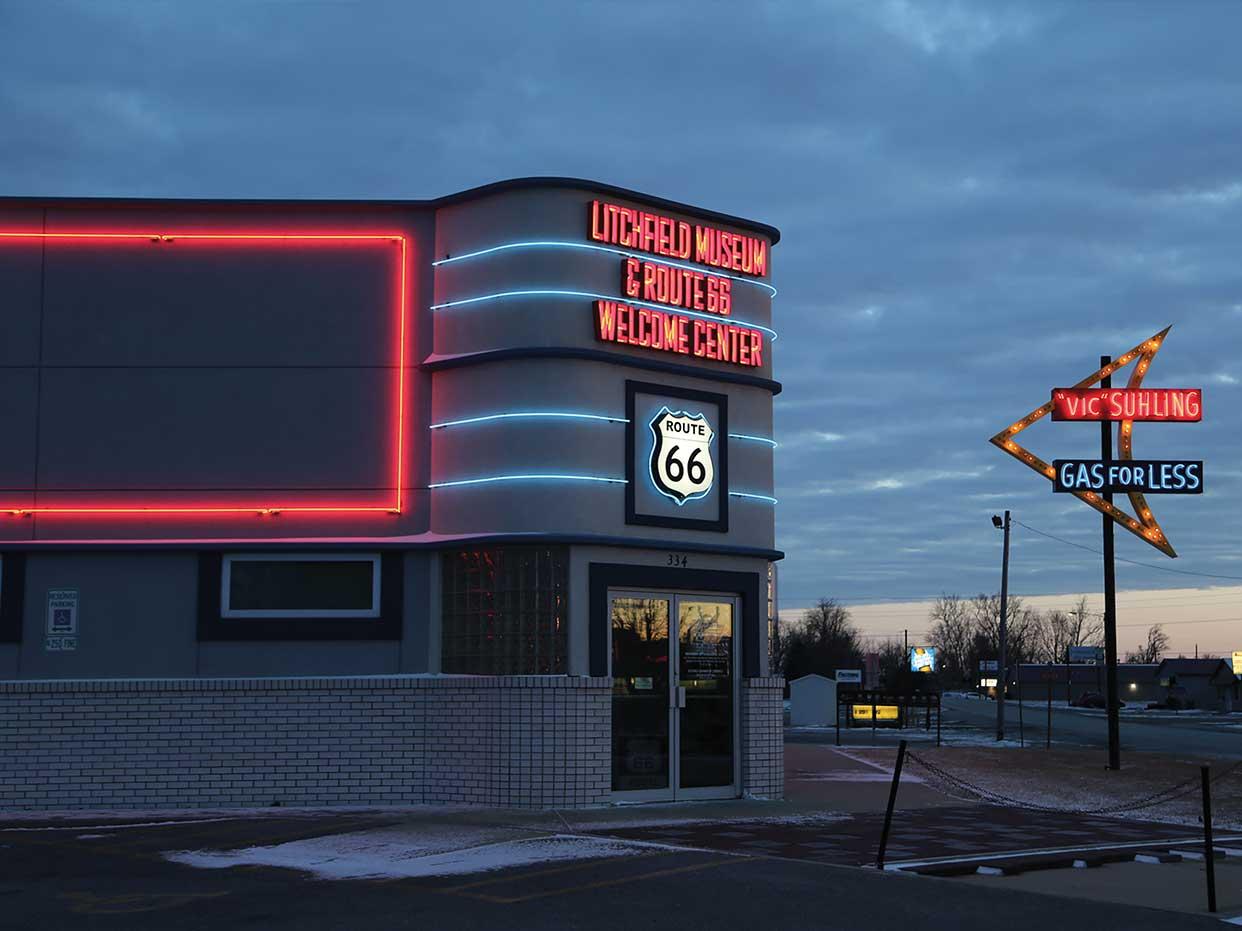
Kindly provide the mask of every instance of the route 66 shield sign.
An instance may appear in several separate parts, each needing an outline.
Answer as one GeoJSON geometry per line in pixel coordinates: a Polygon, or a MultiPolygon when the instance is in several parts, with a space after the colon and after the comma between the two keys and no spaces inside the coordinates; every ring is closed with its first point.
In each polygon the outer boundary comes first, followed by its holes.
{"type": "Polygon", "coordinates": [[[648,423],[654,437],[650,459],[650,472],[656,488],[679,505],[705,497],[710,491],[716,475],[712,456],[712,443],[715,433],[703,414],[669,410],[666,406],[648,423]]]}

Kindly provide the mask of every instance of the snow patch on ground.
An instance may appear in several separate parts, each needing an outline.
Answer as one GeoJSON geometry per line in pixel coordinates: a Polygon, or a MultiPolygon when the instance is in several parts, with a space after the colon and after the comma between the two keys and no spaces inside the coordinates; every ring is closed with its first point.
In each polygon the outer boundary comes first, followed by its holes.
{"type": "Polygon", "coordinates": [[[167,860],[195,867],[216,869],[243,866],[283,867],[305,871],[321,879],[343,880],[352,879],[409,878],[479,873],[540,863],[639,855],[652,848],[651,844],[573,835],[553,835],[511,839],[448,850],[438,849],[437,839],[423,834],[394,835],[390,832],[369,831],[318,837],[279,844],[224,851],[178,851],[165,853],[167,860]]]}

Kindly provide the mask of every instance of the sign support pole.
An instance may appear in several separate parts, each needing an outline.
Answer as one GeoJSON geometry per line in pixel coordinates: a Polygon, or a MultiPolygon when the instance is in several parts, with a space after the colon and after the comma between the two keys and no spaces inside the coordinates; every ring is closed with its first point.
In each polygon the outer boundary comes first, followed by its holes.
{"type": "Polygon", "coordinates": [[[997,711],[996,741],[1003,741],[1005,732],[1005,691],[1007,683],[1006,667],[1007,661],[1007,587],[1010,535],[1010,513],[1008,509],[1004,511],[1002,573],[999,610],[1000,612],[998,638],[997,689],[996,693],[997,711]]]}
{"type": "MultiPolygon", "coordinates": [[[[1113,521],[1107,513],[1102,518],[1103,544],[1104,619],[1106,675],[1106,707],[1108,734],[1108,770],[1120,771],[1120,751],[1117,658],[1116,594],[1113,521]]],[[[1106,467],[1112,459],[1112,423],[1104,419],[1101,423],[1101,458],[1106,467]]],[[[1102,378],[1101,388],[1111,388],[1111,375],[1102,378]]],[[[1111,357],[1103,354],[1100,358],[1101,367],[1111,364],[1111,357]]],[[[1113,496],[1112,492],[1104,492],[1102,496],[1105,502],[1112,504],[1113,496]]]]}

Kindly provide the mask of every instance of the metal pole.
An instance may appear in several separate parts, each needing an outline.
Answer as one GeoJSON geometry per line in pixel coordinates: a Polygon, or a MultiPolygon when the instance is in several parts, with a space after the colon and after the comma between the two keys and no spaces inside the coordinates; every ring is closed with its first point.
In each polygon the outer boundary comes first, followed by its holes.
{"type": "Polygon", "coordinates": [[[1019,716],[1020,748],[1024,748],[1024,731],[1023,710],[1022,681],[1021,664],[1019,664],[1017,680],[1018,688],[1019,716]]]}
{"type": "Polygon", "coordinates": [[[1206,868],[1208,903],[1208,910],[1213,913],[1217,912],[1214,864],[1214,848],[1212,834],[1212,818],[1210,788],[1210,767],[1202,764],[1201,771],[1204,835],[1204,851],[1206,868]]]}
{"type": "MultiPolygon", "coordinates": [[[[1106,708],[1108,732],[1108,769],[1115,771],[1120,770],[1119,706],[1117,665],[1116,592],[1113,519],[1105,513],[1102,517],[1104,588],[1104,623],[1106,662],[1106,708]]],[[[1112,457],[1112,434],[1111,423],[1104,419],[1101,423],[1101,458],[1105,465],[1105,472],[1112,457]]],[[[1110,389],[1112,380],[1110,375],[1102,378],[1101,387],[1110,389]]],[[[1111,364],[1111,357],[1103,354],[1100,358],[1101,367],[1111,364]]],[[[1113,499],[1112,492],[1105,492],[1102,496],[1105,502],[1111,504],[1113,499]]]]}
{"type": "Polygon", "coordinates": [[[898,753],[880,841],[877,859],[877,869],[884,870],[884,860],[897,793],[907,746],[907,741],[903,739],[899,742],[898,753]]]}
{"type": "MultiPolygon", "coordinates": [[[[1050,741],[1052,721],[1052,704],[1053,678],[1051,674],[1047,683],[1047,714],[1046,737],[1046,749],[1050,749],[1050,741]]],[[[1049,665],[1050,673],[1053,672],[1051,662],[1049,665]]]]}
{"type": "Polygon", "coordinates": [[[836,708],[836,747],[841,745],[840,733],[841,721],[841,695],[838,693],[836,708]]]}
{"type": "Polygon", "coordinates": [[[999,650],[997,684],[997,741],[1004,741],[1004,711],[1006,667],[1007,601],[1007,585],[1010,532],[1010,513],[1007,509],[1004,513],[1004,532],[999,629],[999,650]]]}

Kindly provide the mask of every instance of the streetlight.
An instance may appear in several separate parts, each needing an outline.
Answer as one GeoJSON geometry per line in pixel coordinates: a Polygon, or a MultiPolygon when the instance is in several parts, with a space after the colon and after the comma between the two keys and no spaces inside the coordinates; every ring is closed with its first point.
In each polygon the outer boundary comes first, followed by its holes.
{"type": "Polygon", "coordinates": [[[999,637],[999,651],[997,677],[997,741],[1004,740],[1004,708],[1006,681],[1007,584],[1010,532],[1010,512],[1005,510],[1003,520],[998,514],[991,517],[994,528],[1003,529],[1004,534],[1000,602],[999,637]]]}

